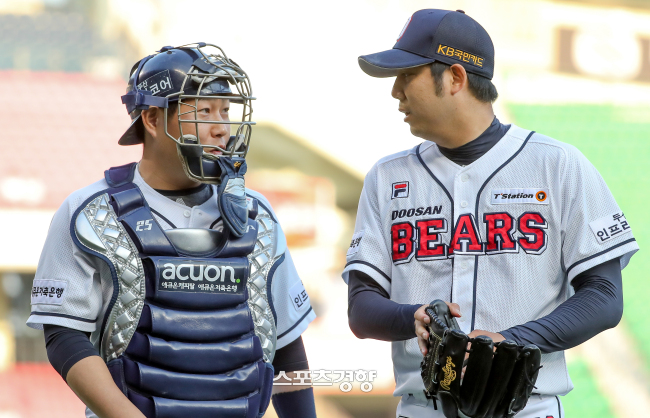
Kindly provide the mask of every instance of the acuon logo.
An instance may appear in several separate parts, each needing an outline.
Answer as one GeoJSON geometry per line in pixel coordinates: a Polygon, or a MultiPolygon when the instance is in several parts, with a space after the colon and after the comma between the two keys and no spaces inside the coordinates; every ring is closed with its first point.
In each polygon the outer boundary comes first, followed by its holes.
{"type": "Polygon", "coordinates": [[[219,281],[224,282],[228,275],[231,283],[236,283],[240,280],[235,278],[235,269],[230,266],[218,266],[210,264],[183,264],[177,265],[170,263],[165,263],[161,275],[165,280],[175,280],[173,279],[186,280],[201,281],[205,280],[211,282],[219,281]]]}

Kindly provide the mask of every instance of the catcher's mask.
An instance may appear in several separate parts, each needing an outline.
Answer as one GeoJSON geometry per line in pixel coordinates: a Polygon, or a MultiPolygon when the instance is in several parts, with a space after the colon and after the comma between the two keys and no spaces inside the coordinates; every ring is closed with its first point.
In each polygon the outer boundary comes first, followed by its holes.
{"type": "Polygon", "coordinates": [[[164,109],[164,127],[166,135],[176,143],[179,156],[186,174],[189,178],[205,183],[219,184],[221,180],[221,168],[217,161],[221,157],[236,157],[245,158],[249,145],[252,126],[256,123],[251,120],[253,99],[250,81],[247,75],[235,62],[228,58],[221,48],[213,44],[198,43],[175,47],[165,46],[155,54],[145,57],[133,66],[127,88],[127,94],[121,97],[132,119],[132,124],[119,140],[119,145],[130,145],[142,143],[144,131],[140,117],[142,110],[155,106],[164,109]],[[198,119],[198,100],[207,99],[226,99],[241,106],[241,118],[235,121],[198,119]],[[236,133],[231,136],[225,147],[202,143],[199,133],[199,124],[214,124],[237,125],[236,133]],[[175,137],[168,132],[167,123],[170,116],[169,103],[177,102],[175,115],[179,124],[179,136],[175,137]],[[195,128],[194,133],[183,132],[183,125],[194,124],[195,128]],[[217,156],[204,150],[207,149],[218,149],[222,154],[217,156]],[[192,113],[194,119],[184,119],[192,113]],[[235,87],[235,92],[231,91],[230,85],[235,87]]]}

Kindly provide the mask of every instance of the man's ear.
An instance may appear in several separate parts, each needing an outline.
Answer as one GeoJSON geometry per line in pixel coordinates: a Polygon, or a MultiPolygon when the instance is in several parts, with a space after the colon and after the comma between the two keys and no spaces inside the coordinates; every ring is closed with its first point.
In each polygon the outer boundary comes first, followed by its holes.
{"type": "Polygon", "coordinates": [[[451,84],[451,88],[450,93],[453,95],[459,92],[467,85],[468,81],[467,73],[465,69],[462,65],[458,64],[454,64],[449,69],[452,77],[451,84]]]}
{"type": "Polygon", "coordinates": [[[143,110],[141,114],[141,120],[144,127],[145,131],[149,133],[149,135],[155,138],[157,134],[157,127],[161,120],[158,116],[158,108],[153,106],[148,109],[143,110]]]}

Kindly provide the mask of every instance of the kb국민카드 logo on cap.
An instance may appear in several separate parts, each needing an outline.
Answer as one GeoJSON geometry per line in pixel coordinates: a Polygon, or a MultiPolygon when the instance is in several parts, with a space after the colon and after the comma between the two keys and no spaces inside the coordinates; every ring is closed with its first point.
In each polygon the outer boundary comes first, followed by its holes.
{"type": "Polygon", "coordinates": [[[394,183],[393,182],[392,187],[391,199],[402,198],[407,198],[409,194],[409,182],[407,181],[403,181],[401,182],[394,183]]]}
{"type": "Polygon", "coordinates": [[[448,57],[467,63],[480,68],[483,68],[483,64],[484,58],[475,55],[456,48],[441,44],[439,44],[436,53],[448,57]]]}
{"type": "Polygon", "coordinates": [[[401,39],[410,23],[412,18],[412,17],[413,16],[409,17],[402,30],[399,35],[397,39],[397,42],[401,39]]]}

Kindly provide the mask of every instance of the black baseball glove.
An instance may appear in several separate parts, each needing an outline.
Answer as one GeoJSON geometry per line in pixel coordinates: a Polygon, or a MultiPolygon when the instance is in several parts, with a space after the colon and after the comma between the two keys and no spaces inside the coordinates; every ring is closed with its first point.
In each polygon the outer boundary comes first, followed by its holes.
{"type": "Polygon", "coordinates": [[[421,372],[427,397],[439,400],[444,415],[448,418],[459,418],[461,413],[470,418],[511,418],[525,407],[534,387],[540,367],[541,353],[536,345],[522,345],[510,340],[505,340],[495,344],[488,336],[478,336],[472,339],[461,331],[456,321],[452,316],[446,303],[440,300],[434,300],[425,310],[430,319],[427,329],[429,334],[428,351],[421,363],[421,372]],[[461,380],[461,375],[464,366],[466,366],[464,376],[461,380]],[[465,362],[465,353],[469,351],[469,356],[465,362]],[[471,342],[471,349],[467,350],[467,344],[471,342]]]}

